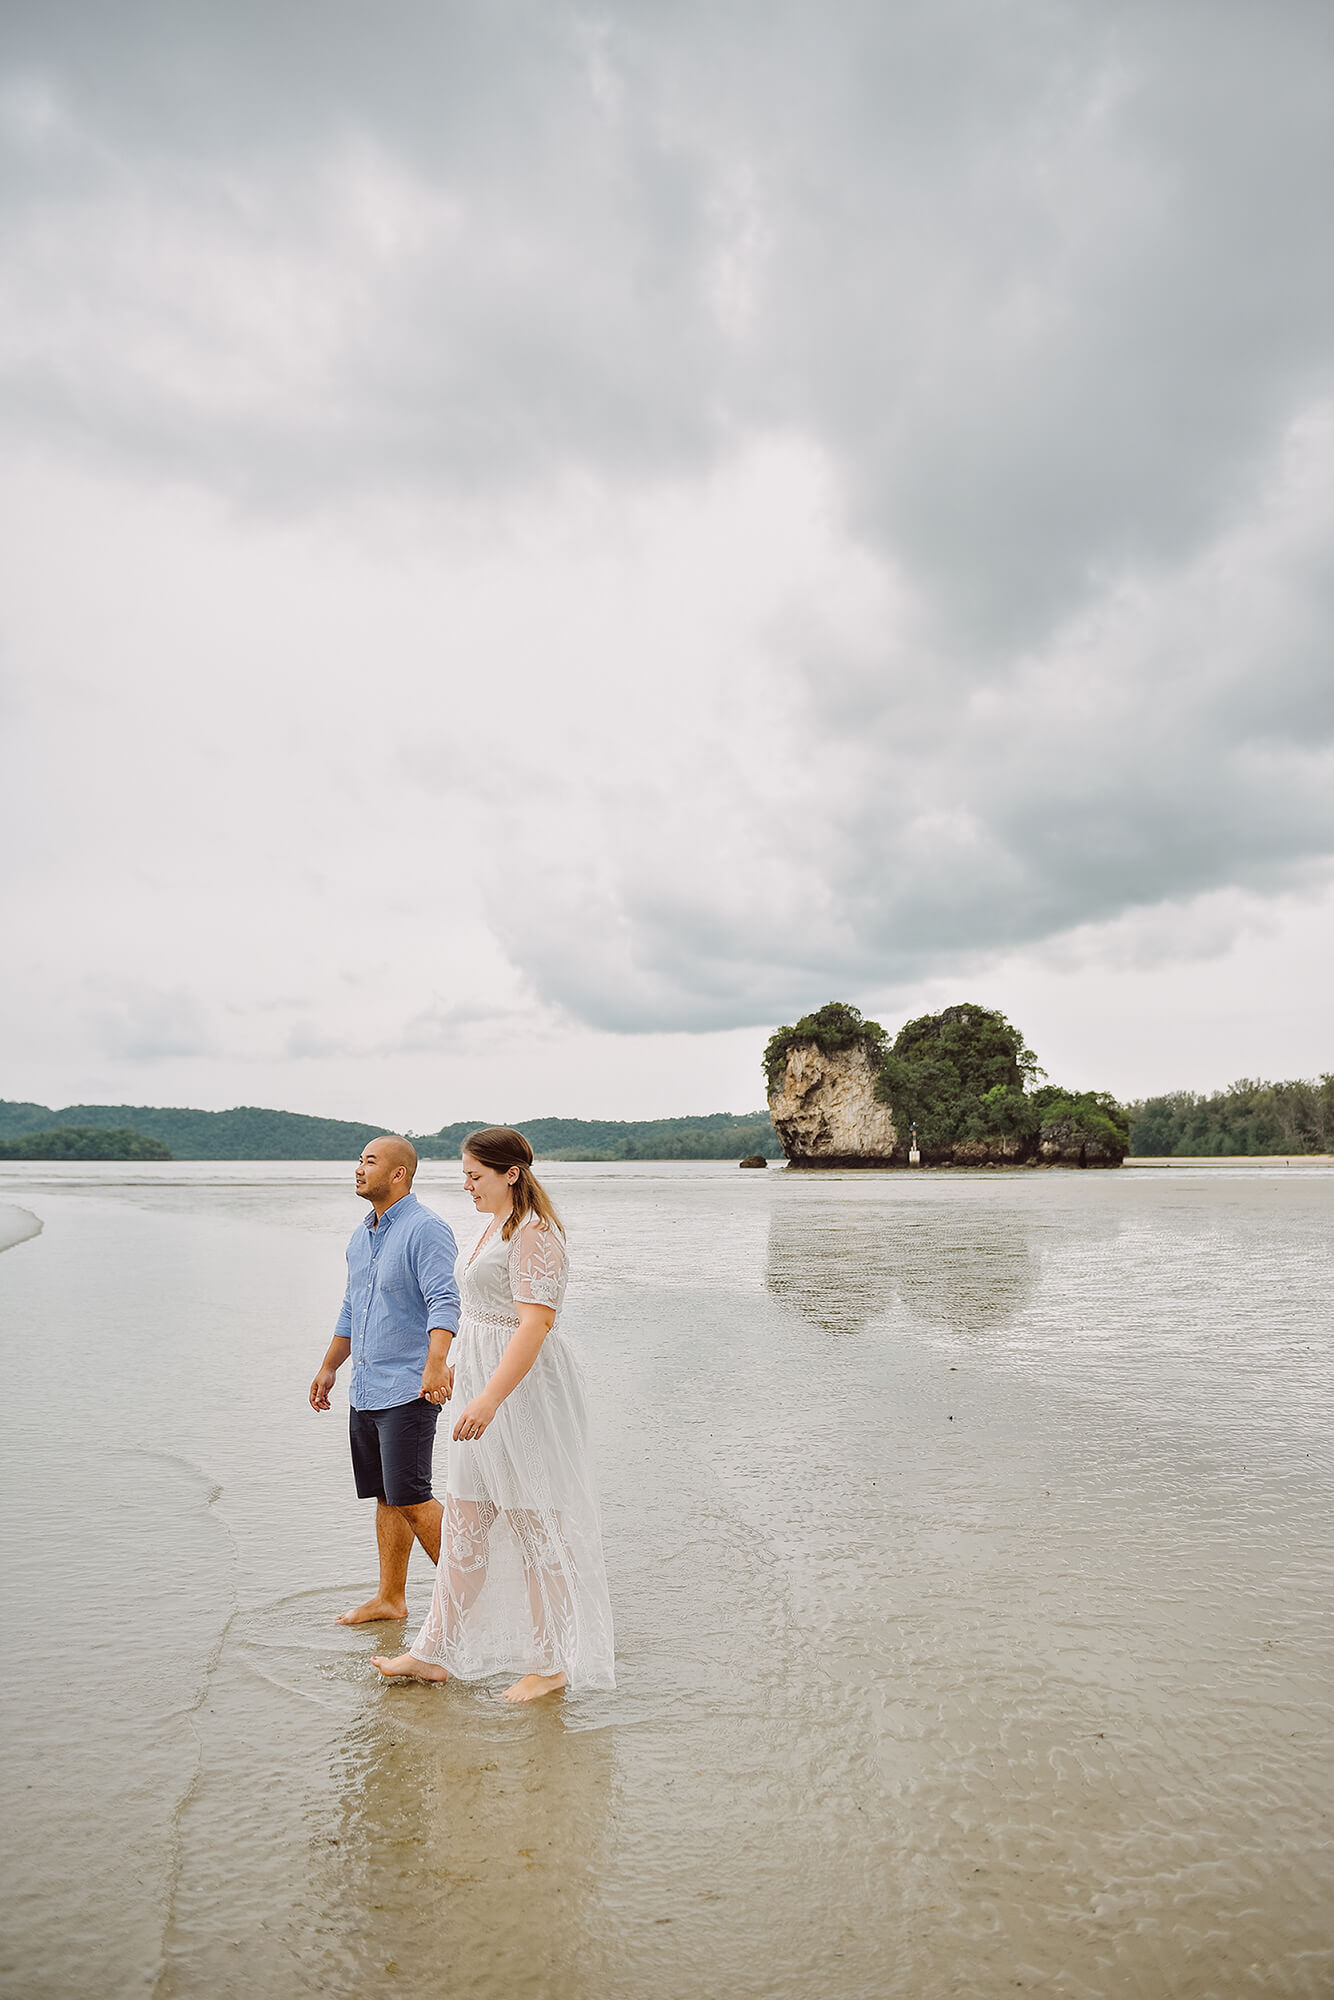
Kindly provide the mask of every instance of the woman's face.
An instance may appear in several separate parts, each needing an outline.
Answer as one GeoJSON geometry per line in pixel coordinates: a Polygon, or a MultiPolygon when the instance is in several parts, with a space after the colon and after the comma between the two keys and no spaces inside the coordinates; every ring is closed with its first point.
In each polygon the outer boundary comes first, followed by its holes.
{"type": "Polygon", "coordinates": [[[465,1150],[462,1154],[465,1190],[472,1197],[475,1206],[479,1211],[497,1215],[507,1214],[513,1204],[513,1186],[518,1174],[518,1168],[498,1170],[485,1165],[465,1150]]]}

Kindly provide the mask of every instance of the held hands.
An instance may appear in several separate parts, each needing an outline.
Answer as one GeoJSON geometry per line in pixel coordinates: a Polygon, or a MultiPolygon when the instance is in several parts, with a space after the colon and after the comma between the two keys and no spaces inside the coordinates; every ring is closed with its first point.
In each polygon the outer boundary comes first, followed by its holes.
{"type": "Polygon", "coordinates": [[[448,1401],[452,1394],[454,1367],[446,1363],[428,1360],[423,1373],[420,1393],[423,1398],[439,1406],[448,1401]]]}
{"type": "Polygon", "coordinates": [[[461,1415],[454,1429],[453,1436],[455,1441],[473,1440],[480,1438],[493,1420],[498,1406],[495,1400],[483,1393],[472,1400],[461,1415]]]}
{"type": "Polygon", "coordinates": [[[312,1408],[317,1412],[330,1410],[330,1393],[336,1378],[334,1370],[326,1366],[321,1368],[312,1382],[309,1393],[309,1400],[312,1408]]]}

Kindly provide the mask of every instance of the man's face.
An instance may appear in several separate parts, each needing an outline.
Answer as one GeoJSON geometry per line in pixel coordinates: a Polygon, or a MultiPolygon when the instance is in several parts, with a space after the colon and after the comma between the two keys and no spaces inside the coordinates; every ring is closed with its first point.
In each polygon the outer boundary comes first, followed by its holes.
{"type": "Polygon", "coordinates": [[[402,1172],[401,1166],[396,1167],[386,1150],[377,1150],[377,1143],[373,1142],[364,1149],[356,1169],[355,1182],[358,1195],[373,1203],[386,1201],[395,1190],[394,1171],[402,1172]]]}

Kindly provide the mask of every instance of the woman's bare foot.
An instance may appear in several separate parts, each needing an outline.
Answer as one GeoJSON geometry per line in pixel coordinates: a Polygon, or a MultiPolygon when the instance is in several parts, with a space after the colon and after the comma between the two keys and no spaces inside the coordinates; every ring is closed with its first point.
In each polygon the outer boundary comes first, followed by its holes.
{"type": "Polygon", "coordinates": [[[391,1658],[379,1655],[372,1656],[372,1663],[386,1679],[399,1678],[412,1678],[429,1682],[444,1682],[447,1678],[446,1670],[440,1666],[423,1661],[409,1653],[391,1658]]]}
{"type": "Polygon", "coordinates": [[[358,1625],[370,1622],[403,1621],[407,1615],[406,1599],[396,1602],[376,1596],[355,1608],[336,1617],[334,1622],[343,1625],[358,1625]]]}
{"type": "Polygon", "coordinates": [[[564,1688],[567,1684],[567,1677],[563,1672],[548,1676],[529,1674],[505,1691],[503,1698],[511,1702],[527,1702],[564,1688]]]}

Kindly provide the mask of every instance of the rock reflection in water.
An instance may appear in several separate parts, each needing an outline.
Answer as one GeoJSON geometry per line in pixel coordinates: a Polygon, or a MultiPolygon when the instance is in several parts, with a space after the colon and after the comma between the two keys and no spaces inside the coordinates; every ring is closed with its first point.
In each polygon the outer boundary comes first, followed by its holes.
{"type": "Polygon", "coordinates": [[[775,1200],[770,1214],[766,1272],[769,1291],[827,1333],[855,1333],[899,1304],[924,1320],[965,1333],[986,1333],[1009,1324],[1031,1301],[1041,1268],[1031,1215],[1019,1209],[996,1211],[950,1203],[868,1201],[844,1181],[845,1199],[834,1194],[818,1203],[775,1200]]]}

